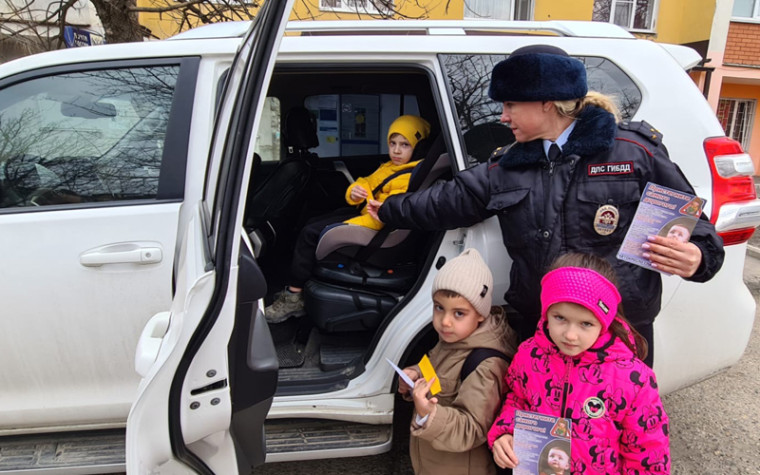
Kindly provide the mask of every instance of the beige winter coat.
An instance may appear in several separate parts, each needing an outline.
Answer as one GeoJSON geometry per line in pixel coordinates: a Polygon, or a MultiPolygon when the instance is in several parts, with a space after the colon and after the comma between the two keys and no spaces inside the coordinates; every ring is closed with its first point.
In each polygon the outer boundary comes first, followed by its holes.
{"type": "Polygon", "coordinates": [[[464,361],[472,349],[481,347],[499,349],[511,359],[516,349],[515,333],[505,324],[498,327],[495,322],[503,317],[498,306],[493,308],[492,313],[471,336],[461,341],[454,343],[439,342],[428,354],[440,381],[442,390],[437,396],[438,403],[422,427],[416,424],[416,411],[412,418],[410,445],[410,454],[415,473],[436,475],[457,474],[495,474],[495,467],[491,453],[486,444],[487,435],[501,405],[503,393],[502,387],[509,362],[497,357],[487,358],[461,383],[460,376],[464,361]],[[503,338],[501,328],[508,333],[503,338]]]}

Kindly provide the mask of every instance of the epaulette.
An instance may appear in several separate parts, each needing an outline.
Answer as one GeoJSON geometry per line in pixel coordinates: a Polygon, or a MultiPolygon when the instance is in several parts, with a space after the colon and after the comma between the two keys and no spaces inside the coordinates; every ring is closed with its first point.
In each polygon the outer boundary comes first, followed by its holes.
{"type": "Polygon", "coordinates": [[[642,120],[643,121],[626,121],[619,123],[619,127],[622,129],[634,132],[648,139],[648,141],[656,145],[660,145],[662,142],[662,133],[647,122],[642,120]]]}
{"type": "Polygon", "coordinates": [[[494,162],[498,162],[503,155],[507,153],[510,148],[514,145],[514,141],[513,143],[496,148],[491,154],[488,161],[494,162]]]}

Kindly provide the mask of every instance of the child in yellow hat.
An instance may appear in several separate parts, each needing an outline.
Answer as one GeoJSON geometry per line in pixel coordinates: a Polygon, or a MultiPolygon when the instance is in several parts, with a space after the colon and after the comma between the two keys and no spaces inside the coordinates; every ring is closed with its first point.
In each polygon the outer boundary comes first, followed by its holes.
{"type": "MultiPolygon", "coordinates": [[[[423,118],[412,115],[401,115],[388,128],[388,144],[390,160],[382,164],[371,175],[357,179],[346,191],[346,201],[351,205],[357,206],[370,199],[382,202],[389,196],[407,191],[412,170],[420,162],[411,160],[416,146],[430,134],[430,124],[423,118]]],[[[270,323],[280,323],[294,316],[303,316],[305,312],[302,292],[303,286],[309,278],[316,259],[315,252],[320,237],[325,228],[342,222],[351,225],[358,225],[377,230],[381,229],[383,224],[368,214],[364,206],[359,212],[355,209],[340,210],[313,219],[301,229],[294,248],[289,277],[289,285],[282,291],[277,294],[272,304],[265,309],[266,320],[270,323]]]]}

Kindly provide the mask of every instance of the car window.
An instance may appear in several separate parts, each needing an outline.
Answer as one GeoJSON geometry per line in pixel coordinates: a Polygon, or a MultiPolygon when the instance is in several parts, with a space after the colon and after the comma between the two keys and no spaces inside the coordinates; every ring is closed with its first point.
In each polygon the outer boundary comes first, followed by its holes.
{"type": "Polygon", "coordinates": [[[401,114],[420,115],[418,100],[413,94],[325,94],[307,97],[304,104],[316,119],[319,146],[311,150],[321,157],[340,157],[370,155],[383,155],[388,153],[386,133],[391,123],[401,114]]]}
{"type": "MultiPolygon", "coordinates": [[[[503,55],[441,55],[441,61],[445,68],[450,97],[458,114],[460,130],[464,138],[466,153],[471,159],[471,165],[486,160],[495,148],[510,143],[513,139],[509,130],[500,124],[501,104],[490,99],[487,95],[491,71],[498,62],[507,57],[503,55]]],[[[616,65],[607,59],[595,57],[577,57],[586,65],[589,89],[614,97],[624,119],[629,119],[634,116],[641,103],[641,92],[632,80],[616,65]]]]}
{"type": "Polygon", "coordinates": [[[255,146],[255,152],[261,157],[262,161],[276,161],[280,160],[281,144],[281,123],[282,117],[280,101],[277,97],[268,96],[265,100],[264,107],[262,113],[261,125],[259,129],[255,146]]]}
{"type": "Polygon", "coordinates": [[[158,194],[160,173],[172,103],[179,73],[179,65],[156,66],[68,72],[31,79],[13,84],[0,90],[0,202],[1,208],[156,198],[158,194]]]}

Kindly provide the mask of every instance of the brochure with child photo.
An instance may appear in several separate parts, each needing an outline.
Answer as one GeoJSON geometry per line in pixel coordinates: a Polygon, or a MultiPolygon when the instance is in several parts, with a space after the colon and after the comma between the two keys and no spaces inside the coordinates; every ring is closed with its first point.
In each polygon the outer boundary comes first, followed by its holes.
{"type": "Polygon", "coordinates": [[[618,253],[617,258],[651,270],[662,272],[651,266],[651,262],[643,256],[645,250],[641,247],[647,240],[648,236],[657,235],[674,238],[686,242],[690,241],[691,234],[702,212],[705,202],[702,198],[680,191],[649,182],[646,186],[640,200],[638,207],[618,253]]]}
{"type": "Polygon", "coordinates": [[[513,475],[544,475],[569,474],[571,461],[571,420],[528,411],[516,410],[513,438],[513,447],[519,462],[513,471],[513,475]]]}

